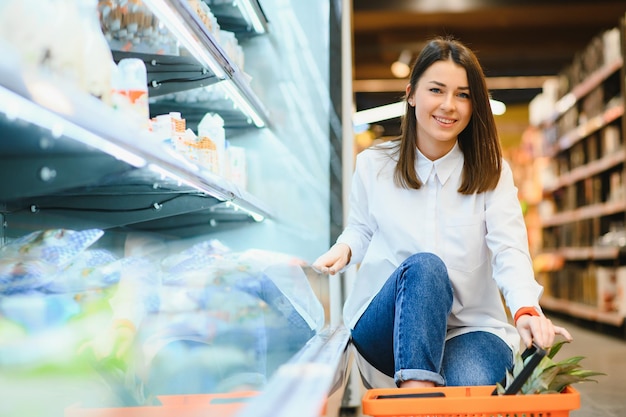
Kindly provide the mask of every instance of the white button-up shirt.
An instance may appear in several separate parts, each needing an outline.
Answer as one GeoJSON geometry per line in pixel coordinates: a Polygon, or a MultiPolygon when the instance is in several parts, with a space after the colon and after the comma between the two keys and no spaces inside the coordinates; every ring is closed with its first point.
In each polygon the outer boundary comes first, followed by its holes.
{"type": "Polygon", "coordinates": [[[448,321],[448,338],[471,331],[484,330],[498,335],[516,351],[519,347],[519,334],[508,322],[501,294],[513,315],[522,306],[535,306],[539,311],[539,301],[543,288],[535,281],[528,247],[527,232],[510,167],[505,160],[497,187],[491,191],[464,196],[457,191],[461,183],[464,157],[457,144],[446,156],[432,162],[418,151],[416,170],[424,185],[418,190],[397,187],[393,180],[395,161],[391,155],[392,143],[384,143],[382,149],[368,149],[358,154],[350,199],[350,212],[346,228],[337,240],[350,246],[352,254],[349,266],[359,264],[355,285],[349,293],[344,308],[344,323],[352,329],[373,298],[396,268],[413,253],[430,252],[439,256],[445,263],[454,292],[453,306],[448,321]]]}

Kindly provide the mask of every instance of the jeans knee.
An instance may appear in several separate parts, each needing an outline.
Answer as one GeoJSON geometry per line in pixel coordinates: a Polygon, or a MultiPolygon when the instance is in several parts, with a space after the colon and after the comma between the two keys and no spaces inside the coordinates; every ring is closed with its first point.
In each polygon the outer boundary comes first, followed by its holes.
{"type": "Polygon", "coordinates": [[[443,261],[440,257],[433,253],[427,252],[419,252],[421,253],[416,253],[408,257],[403,263],[409,267],[414,266],[419,266],[425,269],[431,269],[437,271],[437,270],[441,271],[447,275],[447,269],[443,261]]]}
{"type": "Polygon", "coordinates": [[[403,267],[405,268],[404,279],[408,278],[417,285],[421,287],[425,285],[432,286],[435,292],[442,292],[452,298],[452,288],[449,279],[447,269],[442,259],[432,253],[425,253],[417,253],[412,255],[403,262],[403,267]]]}

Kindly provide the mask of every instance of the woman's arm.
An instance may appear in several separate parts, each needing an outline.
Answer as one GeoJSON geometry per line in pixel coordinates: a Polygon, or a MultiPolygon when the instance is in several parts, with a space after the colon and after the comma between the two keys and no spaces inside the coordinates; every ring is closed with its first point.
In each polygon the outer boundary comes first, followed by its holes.
{"type": "Polygon", "coordinates": [[[518,197],[518,191],[514,184],[512,172],[508,163],[504,162],[501,177],[496,189],[487,193],[485,204],[487,228],[487,243],[492,253],[493,277],[501,291],[511,312],[515,318],[515,325],[525,345],[530,346],[533,340],[543,347],[548,347],[553,344],[555,336],[559,334],[571,341],[571,336],[566,329],[554,325],[542,312],[538,302],[544,289],[535,280],[531,257],[529,252],[527,231],[518,197]]]}
{"type": "Polygon", "coordinates": [[[338,238],[335,244],[326,253],[322,255],[312,264],[313,268],[323,273],[335,274],[341,271],[346,266],[360,262],[363,258],[371,240],[373,229],[373,220],[370,215],[369,204],[369,194],[371,186],[369,182],[369,171],[377,169],[369,162],[366,153],[374,151],[366,150],[357,156],[356,167],[352,179],[351,191],[349,199],[349,205],[350,209],[346,227],[338,238]]]}

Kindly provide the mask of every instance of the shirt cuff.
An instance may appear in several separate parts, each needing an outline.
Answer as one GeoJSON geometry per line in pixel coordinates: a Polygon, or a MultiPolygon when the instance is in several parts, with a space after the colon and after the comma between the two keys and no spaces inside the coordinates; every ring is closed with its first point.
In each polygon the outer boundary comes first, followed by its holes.
{"type": "Polygon", "coordinates": [[[515,314],[514,318],[514,322],[517,323],[517,321],[521,316],[525,315],[538,316],[540,315],[538,311],[533,307],[521,307],[515,314]]]}

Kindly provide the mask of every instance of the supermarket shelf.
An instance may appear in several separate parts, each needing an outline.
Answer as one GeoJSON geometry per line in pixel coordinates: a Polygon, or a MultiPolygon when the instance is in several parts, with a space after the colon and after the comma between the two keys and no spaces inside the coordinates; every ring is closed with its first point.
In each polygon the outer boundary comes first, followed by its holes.
{"type": "Polygon", "coordinates": [[[541,220],[542,227],[550,227],[598,217],[611,215],[626,211],[626,201],[615,201],[609,202],[588,205],[572,210],[560,212],[541,220]]]}
{"type": "Polygon", "coordinates": [[[212,13],[216,16],[222,29],[236,33],[238,37],[243,36],[255,36],[268,32],[268,21],[258,1],[256,0],[241,0],[231,3],[219,3],[210,5],[212,13]]]}
{"type": "Polygon", "coordinates": [[[148,221],[134,223],[129,227],[135,230],[145,232],[154,232],[165,235],[170,235],[180,237],[191,237],[244,227],[256,221],[247,212],[227,202],[225,203],[214,200],[214,205],[210,202],[206,202],[207,208],[203,209],[196,208],[194,212],[189,212],[179,215],[156,218],[148,221]]]}
{"type": "Polygon", "coordinates": [[[555,184],[544,188],[544,193],[551,193],[562,187],[575,184],[575,183],[608,170],[626,161],[626,149],[620,149],[597,160],[591,162],[583,166],[574,169],[567,173],[561,174],[555,184]]]}
{"type": "Polygon", "coordinates": [[[557,143],[547,153],[549,157],[553,157],[559,152],[570,148],[578,142],[623,116],[624,112],[624,108],[623,104],[619,104],[606,109],[603,113],[590,119],[586,122],[578,126],[558,139],[557,143]]]}
{"type": "Polygon", "coordinates": [[[573,87],[571,91],[556,102],[555,108],[556,108],[555,112],[544,121],[544,124],[548,125],[553,123],[576,104],[580,99],[589,93],[623,66],[623,58],[620,57],[614,61],[607,64],[594,72],[581,83],[573,87]]]}
{"type": "Polygon", "coordinates": [[[223,118],[226,131],[236,134],[238,130],[245,129],[249,129],[251,125],[251,121],[248,117],[232,107],[232,103],[221,100],[200,101],[192,103],[176,102],[165,99],[150,102],[150,109],[151,117],[161,114],[167,114],[174,109],[185,119],[187,128],[197,131],[199,123],[209,110],[218,114],[223,118]]]}
{"type": "Polygon", "coordinates": [[[559,299],[544,295],[540,300],[540,304],[544,309],[556,311],[587,320],[600,322],[617,326],[621,326],[625,318],[617,313],[605,312],[599,311],[597,308],[583,304],[567,300],[559,299]]]}
{"type": "Polygon", "coordinates": [[[16,123],[8,118],[6,113],[0,113],[0,129],[3,133],[3,138],[0,142],[0,164],[1,168],[0,191],[0,203],[39,195],[54,194],[65,189],[93,184],[105,176],[117,174],[133,169],[130,165],[110,155],[98,151],[88,146],[64,136],[53,138],[49,130],[30,123],[16,123]]]}
{"type": "Polygon", "coordinates": [[[208,69],[199,64],[193,57],[183,56],[175,56],[118,51],[112,51],[113,58],[116,63],[123,59],[130,58],[142,59],[146,67],[148,78],[148,93],[151,98],[173,93],[209,86],[221,81],[215,75],[210,73],[208,69]]]}
{"type": "MultiPolygon", "coordinates": [[[[11,208],[23,214],[26,207],[41,205],[41,200],[48,204],[47,195],[68,193],[74,195],[80,192],[79,205],[90,205],[83,200],[99,199],[99,186],[113,187],[111,181],[118,187],[126,185],[123,181],[132,172],[132,185],[138,184],[149,190],[166,189],[185,197],[191,192],[203,194],[204,198],[194,199],[187,211],[204,210],[220,202],[229,202],[236,219],[240,218],[242,211],[255,222],[272,215],[265,204],[244,190],[194,164],[172,150],[171,146],[159,141],[139,130],[99,100],[57,82],[41,78],[31,79],[23,78],[13,91],[7,86],[0,86],[0,122],[9,134],[0,141],[0,147],[3,151],[0,187],[3,206],[11,202],[11,208]],[[37,91],[42,88],[47,94],[39,96],[37,91]],[[64,103],[61,109],[57,103],[64,103]]],[[[5,77],[0,66],[0,79],[9,80],[19,78],[14,72],[5,77]]],[[[137,207],[132,198],[128,198],[126,204],[120,202],[122,208],[137,207]]],[[[131,215],[126,224],[140,220],[131,215]]],[[[116,218],[111,224],[123,223],[122,219],[116,218]]],[[[176,209],[169,214],[181,214],[176,209]]]]}
{"type": "Polygon", "coordinates": [[[270,122],[268,112],[251,88],[247,77],[228,56],[220,45],[207,30],[200,18],[186,1],[176,0],[145,0],[145,3],[159,20],[174,34],[181,44],[194,58],[223,84],[235,106],[259,128],[267,126],[270,122]]]}
{"type": "Polygon", "coordinates": [[[223,81],[210,72],[207,68],[202,66],[193,57],[185,56],[174,56],[118,51],[112,51],[115,63],[125,58],[134,58],[141,59],[146,66],[148,81],[148,91],[150,99],[150,118],[162,114],[167,114],[172,111],[179,112],[186,121],[186,126],[193,130],[197,130],[197,126],[203,117],[209,112],[218,113],[224,121],[224,128],[230,131],[255,127],[253,121],[249,115],[236,106],[232,100],[223,94],[214,94],[211,100],[200,101],[194,100],[188,103],[170,98],[174,94],[212,86],[223,81]]]}
{"type": "MultiPolygon", "coordinates": [[[[30,231],[51,228],[62,228],[83,229],[92,228],[109,229],[121,227],[132,227],[136,223],[146,223],[165,218],[177,219],[179,223],[186,222],[184,214],[207,210],[220,202],[214,198],[191,188],[184,190],[179,186],[173,189],[155,188],[148,184],[115,184],[100,186],[90,186],[65,192],[60,192],[50,196],[25,198],[15,203],[11,202],[6,205],[7,213],[4,218],[12,227],[14,231],[21,225],[29,225],[30,231]]],[[[210,222],[210,216],[204,215],[204,223],[210,222]]]]}
{"type": "Polygon", "coordinates": [[[573,261],[580,260],[612,260],[618,258],[623,252],[622,248],[610,246],[605,247],[599,246],[592,246],[590,247],[562,247],[557,249],[551,250],[548,249],[541,252],[542,255],[547,255],[556,256],[564,259],[573,261]]]}

